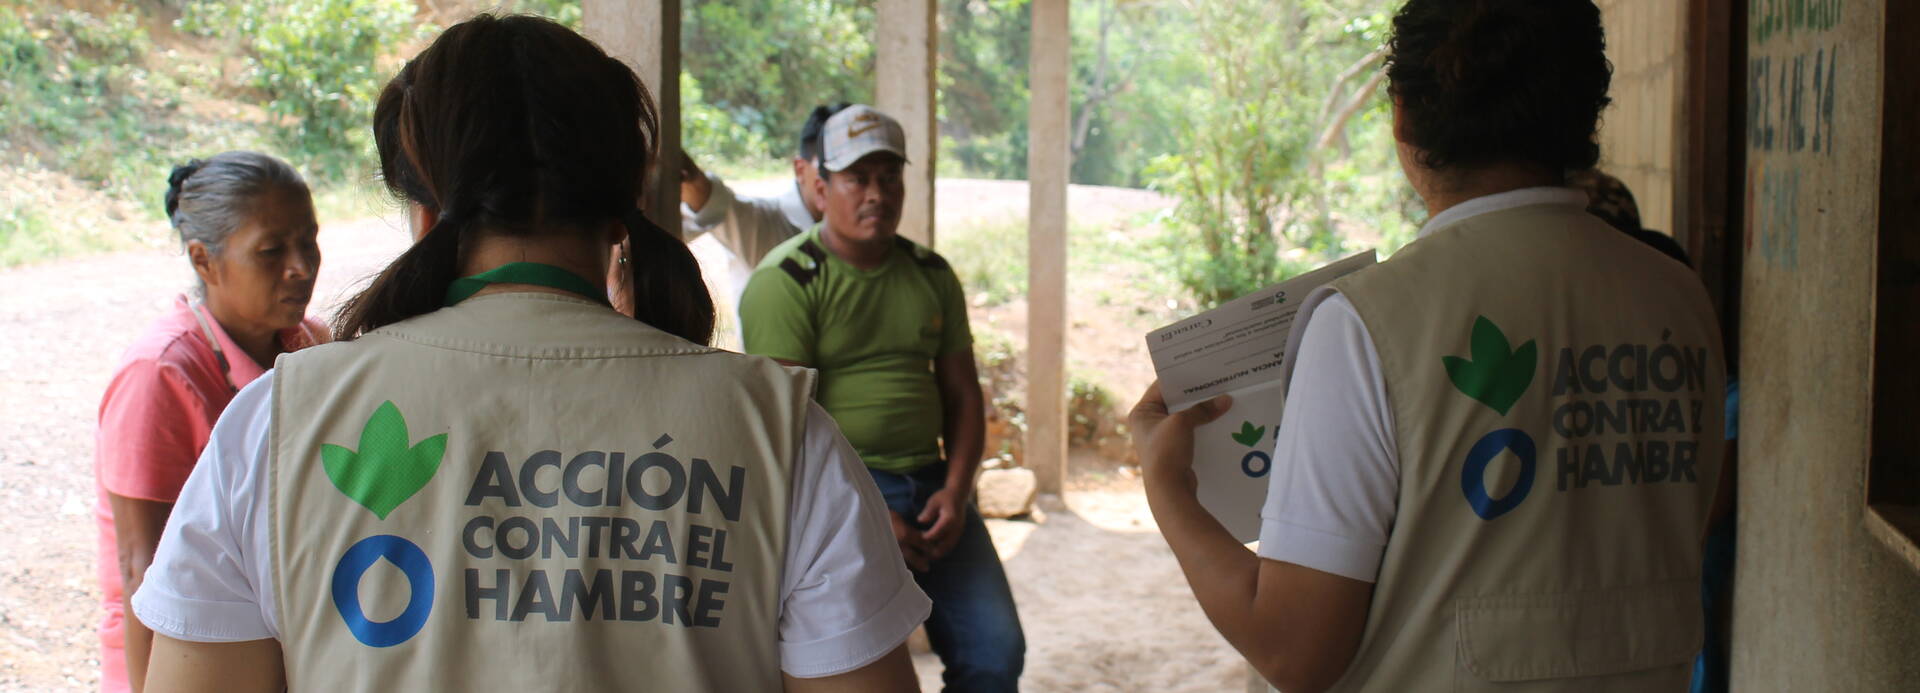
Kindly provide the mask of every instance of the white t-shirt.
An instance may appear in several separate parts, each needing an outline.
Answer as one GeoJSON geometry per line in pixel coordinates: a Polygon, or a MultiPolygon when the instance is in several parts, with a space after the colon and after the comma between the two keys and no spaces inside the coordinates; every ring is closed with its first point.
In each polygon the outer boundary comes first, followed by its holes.
{"type": "MultiPolygon", "coordinates": [[[[901,559],[883,500],[860,459],[823,408],[810,403],[800,457],[794,463],[787,552],[782,573],[779,637],[782,671],[797,677],[828,676],[858,669],[896,648],[928,615],[932,606],[901,559]]],[[[272,584],[267,466],[274,371],[270,371],[242,390],[221,416],[202,455],[175,504],[154,559],[131,603],[137,617],[155,631],[182,641],[231,642],[278,638],[279,632],[272,584]]]]}
{"type": "MultiPolygon", "coordinates": [[[[1288,405],[1280,423],[1258,549],[1259,556],[1367,582],[1375,582],[1397,508],[1399,464],[1393,417],[1378,356],[1368,330],[1350,302],[1337,292],[1323,288],[1309,295],[1300,310],[1290,347],[1288,405]]],[[[1583,192],[1567,188],[1543,187],[1517,190],[1468,200],[1432,217],[1418,232],[1419,237],[1482,214],[1523,206],[1543,204],[1569,205],[1584,209],[1589,201],[1583,192]]]]}
{"type": "Polygon", "coordinates": [[[740,197],[716,174],[708,174],[711,190],[708,200],[698,213],[682,203],[682,237],[690,242],[705,234],[709,234],[731,253],[728,286],[736,298],[741,293],[751,274],[767,253],[788,239],[812,227],[815,223],[801,196],[797,182],[784,187],[784,192],[776,197],[740,197]]]}

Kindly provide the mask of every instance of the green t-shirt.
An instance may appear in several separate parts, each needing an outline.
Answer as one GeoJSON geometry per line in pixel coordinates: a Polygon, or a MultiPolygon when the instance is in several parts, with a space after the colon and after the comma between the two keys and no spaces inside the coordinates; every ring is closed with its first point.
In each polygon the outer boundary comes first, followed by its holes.
{"type": "Polygon", "coordinates": [[[933,370],[934,359],[972,347],[963,289],[951,267],[939,255],[902,237],[885,263],[871,270],[860,270],[830,253],[819,239],[820,225],[772,249],[755,271],[738,301],[746,353],[801,363],[819,370],[818,400],[870,468],[902,473],[939,461],[944,422],[942,401],[933,370]]]}

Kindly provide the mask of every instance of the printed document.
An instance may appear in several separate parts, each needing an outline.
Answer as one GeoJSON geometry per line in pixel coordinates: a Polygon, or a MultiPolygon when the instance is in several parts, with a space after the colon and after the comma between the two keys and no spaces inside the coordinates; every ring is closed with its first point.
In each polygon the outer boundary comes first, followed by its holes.
{"type": "Polygon", "coordinates": [[[1221,394],[1233,395],[1233,408],[1220,418],[1196,430],[1195,471],[1200,502],[1243,544],[1256,540],[1283,406],[1286,348],[1300,304],[1313,289],[1376,263],[1373,251],[1366,251],[1234,300],[1206,312],[1148,333],[1149,352],[1170,411],[1180,411],[1221,394]]]}

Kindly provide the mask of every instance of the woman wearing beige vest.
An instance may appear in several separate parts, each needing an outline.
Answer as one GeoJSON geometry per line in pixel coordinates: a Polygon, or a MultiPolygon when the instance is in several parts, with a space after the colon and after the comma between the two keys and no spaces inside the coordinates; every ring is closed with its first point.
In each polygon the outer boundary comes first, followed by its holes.
{"type": "Polygon", "coordinates": [[[380,96],[373,123],[384,182],[406,204],[416,242],[340,312],[337,343],[288,356],[233,399],[181,496],[179,507],[132,607],[156,633],[149,691],[442,690],[898,691],[917,688],[903,641],[930,609],[898,554],[884,506],[847,441],[812,399],[812,372],[707,347],[715,316],[689,251],[634,210],[658,129],[653,102],[630,70],[578,35],[545,19],[481,16],[451,28],[401,71],[380,96]],[[609,307],[604,270],[624,238],[631,290],[638,321],[609,307]]]}
{"type": "Polygon", "coordinates": [[[1702,286],[1687,268],[1584,213],[1585,196],[1563,186],[1563,171],[1590,168],[1598,157],[1595,133],[1610,79],[1599,10],[1588,0],[1410,0],[1395,17],[1388,67],[1400,161],[1431,215],[1416,240],[1380,265],[1348,276],[1305,298],[1288,346],[1289,400],[1279,427],[1258,553],[1243,548],[1196,502],[1192,469],[1195,425],[1223,416],[1261,417],[1220,400],[1170,415],[1156,385],[1132,414],[1151,507],[1206,614],[1267,681],[1284,691],[1682,691],[1702,633],[1699,600],[1700,541],[1721,457],[1723,365],[1717,325],[1702,286]]]}

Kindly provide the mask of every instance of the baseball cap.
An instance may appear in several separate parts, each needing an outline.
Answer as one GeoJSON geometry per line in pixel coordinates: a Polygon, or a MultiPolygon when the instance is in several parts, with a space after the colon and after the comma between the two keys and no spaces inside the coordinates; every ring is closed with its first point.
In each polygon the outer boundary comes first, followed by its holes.
{"type": "Polygon", "coordinates": [[[1624,182],[1597,169],[1588,169],[1567,174],[1567,186],[1587,193],[1589,200],[1588,212],[1620,230],[1632,233],[1642,229],[1642,224],[1634,197],[1624,182]]]}
{"type": "Polygon", "coordinates": [[[878,152],[889,152],[906,160],[906,145],[903,127],[895,119],[867,105],[857,104],[841,110],[829,118],[823,128],[822,147],[822,165],[829,172],[841,171],[868,155],[878,152]]]}

